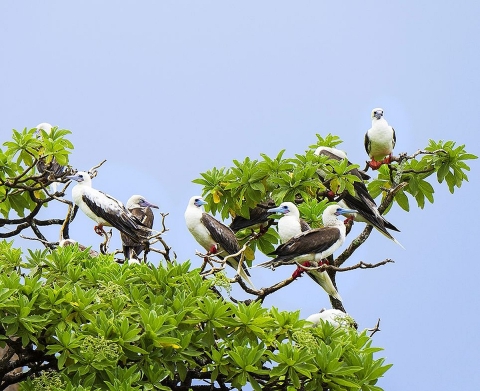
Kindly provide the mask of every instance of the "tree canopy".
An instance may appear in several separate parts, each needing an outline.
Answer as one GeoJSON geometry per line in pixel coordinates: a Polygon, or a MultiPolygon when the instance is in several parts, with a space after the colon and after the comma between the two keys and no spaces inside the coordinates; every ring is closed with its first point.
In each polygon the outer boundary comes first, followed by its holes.
{"type": "MultiPolygon", "coordinates": [[[[376,355],[381,349],[374,346],[369,330],[357,331],[351,319],[339,326],[322,321],[316,326],[300,318],[299,311],[287,312],[262,306],[263,300],[294,281],[293,276],[272,286],[255,289],[247,286],[239,277],[228,279],[223,270],[226,263],[214,254],[198,254],[204,260],[201,268],[192,268],[190,261],[172,259],[170,248],[161,236],[168,225],[168,215],[162,215],[161,228],[153,233],[141,264],[129,264],[108,248],[109,233],[98,251],[91,249],[89,243],[77,243],[69,237],[69,226],[74,223],[77,209],[64,193],[71,183],[66,176],[76,171],[67,164],[74,147],[68,139],[69,130],[53,128],[51,132],[33,129],[16,130],[0,151],[0,225],[4,228],[0,235],[0,304],[3,315],[0,319],[0,345],[5,351],[0,361],[1,389],[20,382],[22,390],[225,390],[247,386],[256,390],[381,390],[376,381],[392,366],[376,355]],[[33,232],[33,238],[43,244],[44,249],[19,248],[13,239],[26,232],[33,232]],[[38,213],[51,203],[65,203],[66,215],[40,219],[38,213]],[[237,284],[252,297],[243,301],[230,297],[232,284],[237,284]],[[42,227],[58,225],[60,240],[47,238],[42,227]],[[51,169],[54,162],[66,168],[60,171],[51,169]],[[61,184],[54,191],[51,183],[61,184]]],[[[274,158],[264,154],[258,159],[234,160],[231,168],[212,168],[195,179],[207,203],[206,210],[225,221],[238,216],[248,219],[256,206],[291,201],[297,204],[303,218],[313,227],[322,226],[321,214],[327,205],[355,192],[354,185],[360,179],[352,173],[359,165],[313,153],[318,146],[337,147],[342,140],[330,134],[323,137],[318,135],[315,143],[292,158],[285,158],[283,149],[274,158]]],[[[424,149],[394,157],[392,164],[381,166],[376,177],[365,181],[370,194],[379,201],[378,210],[384,214],[396,203],[407,213],[413,203],[423,208],[426,201],[434,203],[432,180],[445,183],[452,194],[467,179],[468,160],[477,158],[455,142],[430,140],[424,149]]],[[[240,256],[250,266],[258,251],[268,256],[279,242],[273,217],[266,226],[240,229],[236,234],[242,246],[240,256]]],[[[354,251],[368,239],[373,226],[368,225],[328,264],[316,267],[328,272],[334,282],[339,272],[386,265],[389,259],[377,264],[344,265],[354,251]]],[[[344,310],[344,303],[331,298],[332,307],[344,310]]],[[[99,163],[90,170],[93,177],[101,167],[99,163]]],[[[341,292],[341,280],[336,286],[341,292]]]]}

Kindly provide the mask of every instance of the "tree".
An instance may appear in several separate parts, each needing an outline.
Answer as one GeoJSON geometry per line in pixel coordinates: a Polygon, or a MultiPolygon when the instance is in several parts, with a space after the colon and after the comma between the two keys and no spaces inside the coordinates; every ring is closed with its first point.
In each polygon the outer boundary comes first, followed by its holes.
{"type": "MultiPolygon", "coordinates": [[[[257,290],[247,287],[237,275],[232,281],[222,272],[225,262],[209,254],[198,254],[206,260],[200,269],[193,269],[189,261],[170,260],[170,248],[162,238],[168,216],[162,215],[162,230],[150,237],[150,252],[145,250],[144,263],[129,266],[108,250],[109,234],[98,252],[69,239],[68,228],[75,220],[76,209],[63,195],[70,183],[66,176],[75,170],[68,166],[68,157],[74,146],[67,140],[68,130],[53,128],[52,132],[30,130],[16,131],[0,152],[0,224],[10,230],[0,233],[0,305],[2,313],[0,324],[0,346],[5,350],[0,362],[1,390],[19,382],[22,390],[225,390],[249,386],[256,390],[382,390],[375,383],[392,366],[375,354],[382,349],[373,347],[368,331],[358,332],[348,317],[339,327],[323,321],[316,327],[299,318],[299,312],[283,312],[262,307],[263,298],[295,280],[294,276],[273,286],[257,290]],[[43,250],[17,248],[13,239],[28,228],[44,246],[43,250]],[[38,215],[41,209],[59,201],[67,205],[67,216],[41,220],[38,215]],[[239,284],[252,298],[245,301],[228,298],[232,284],[239,284]],[[49,241],[42,232],[44,226],[59,225],[61,241],[49,241]],[[50,185],[54,182],[63,183],[63,188],[52,194],[50,185]],[[63,171],[49,170],[55,162],[66,167],[63,171]],[[150,263],[157,254],[158,267],[150,263]],[[155,243],[163,244],[163,249],[155,249],[155,243]]],[[[319,226],[321,212],[330,201],[336,202],[354,189],[352,184],[359,180],[351,171],[359,166],[313,154],[318,145],[334,147],[341,142],[337,136],[320,137],[310,150],[291,159],[283,158],[283,150],[274,159],[263,154],[261,160],[234,161],[231,168],[210,170],[194,181],[202,186],[210,211],[226,219],[232,216],[250,217],[251,210],[265,202],[295,201],[312,228],[319,226]],[[319,169],[326,173],[322,181],[317,174],[319,169]]],[[[428,147],[409,156],[401,153],[390,165],[381,167],[377,178],[367,182],[373,197],[382,196],[379,210],[384,213],[396,202],[407,212],[413,198],[422,209],[426,199],[433,204],[433,189],[428,181],[434,173],[440,183],[445,182],[452,193],[466,178],[466,160],[477,158],[453,142],[430,141],[428,147]]],[[[258,250],[268,255],[279,241],[271,218],[266,227],[241,229],[237,234],[243,246],[240,253],[249,264],[258,250]]],[[[367,240],[372,228],[369,224],[350,245],[328,265],[319,266],[335,279],[336,273],[357,268],[377,267],[388,263],[388,259],[376,265],[362,264],[342,267],[349,256],[367,240]]],[[[332,306],[344,310],[342,303],[332,299],[332,306]]],[[[101,164],[91,169],[94,176],[101,164]]]]}

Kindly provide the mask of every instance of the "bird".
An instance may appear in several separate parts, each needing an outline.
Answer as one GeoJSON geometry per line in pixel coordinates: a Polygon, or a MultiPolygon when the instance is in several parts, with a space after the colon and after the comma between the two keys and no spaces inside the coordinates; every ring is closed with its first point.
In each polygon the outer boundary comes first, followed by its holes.
{"type": "MultiPolygon", "coordinates": [[[[324,263],[324,259],[333,254],[344,242],[346,233],[345,224],[337,219],[338,215],[357,212],[355,210],[342,208],[338,205],[331,205],[326,207],[322,216],[324,228],[309,229],[301,223],[300,214],[296,205],[291,202],[283,202],[276,208],[268,210],[285,214],[278,222],[278,232],[282,243],[276,250],[269,255],[277,255],[275,259],[262,263],[257,266],[274,268],[281,265],[292,264],[296,263],[307,267],[311,266],[315,267],[324,263]]],[[[343,301],[326,271],[306,270],[308,275],[331,296],[340,301],[343,301]]],[[[300,267],[291,277],[298,277],[304,269],[300,267]]]]}
{"type": "MultiPolygon", "coordinates": [[[[355,215],[346,216],[349,218],[353,218],[355,221],[364,222],[371,225],[390,240],[403,247],[388,231],[388,229],[400,232],[395,226],[384,218],[380,213],[374,200],[369,193],[363,180],[370,177],[361,170],[355,168],[350,170],[350,174],[354,175],[360,180],[353,183],[354,195],[345,190],[340,196],[341,200],[337,201],[339,205],[343,207],[358,210],[355,215]]],[[[321,146],[316,149],[314,154],[327,156],[331,159],[342,160],[347,158],[345,152],[335,148],[325,147],[321,146]]],[[[317,173],[323,181],[326,173],[322,170],[318,170],[317,173]]],[[[350,166],[351,164],[348,160],[350,166]]]]}
{"type": "Polygon", "coordinates": [[[392,158],[392,154],[396,141],[396,137],[394,128],[388,124],[384,117],[384,112],[382,108],[374,108],[371,113],[372,122],[372,126],[366,133],[364,142],[366,151],[371,160],[368,164],[373,170],[377,169],[383,164],[389,164],[392,158]]]}
{"type": "MultiPolygon", "coordinates": [[[[148,228],[152,228],[154,220],[154,216],[152,208],[158,209],[159,207],[149,202],[142,195],[132,195],[126,203],[127,210],[140,221],[142,225],[148,228]]],[[[135,259],[139,256],[144,249],[144,245],[133,240],[125,234],[121,232],[121,236],[124,256],[127,261],[135,259]]]]}
{"type": "MultiPolygon", "coordinates": [[[[41,157],[38,161],[36,165],[38,171],[42,176],[42,183],[50,180],[49,177],[52,176],[56,178],[62,176],[65,171],[65,166],[61,165],[53,158],[47,163],[47,157],[41,157]]],[[[44,130],[46,133],[50,133],[53,128],[51,124],[45,122],[39,124],[35,127],[36,131],[37,138],[40,138],[41,136],[40,130],[44,130]]],[[[55,193],[59,184],[58,182],[51,182],[51,189],[54,194],[55,193]]]]}
{"type": "Polygon", "coordinates": [[[65,177],[78,182],[72,189],[72,197],[75,204],[90,218],[98,224],[94,228],[95,232],[100,235],[105,234],[103,226],[111,226],[117,229],[136,243],[140,243],[148,241],[150,231],[149,227],[145,227],[139,219],[135,216],[124,206],[122,202],[101,191],[92,188],[92,181],[90,175],[86,172],[80,171],[73,175],[65,177]]]}
{"type": "MultiPolygon", "coordinates": [[[[234,233],[230,228],[203,211],[202,206],[208,203],[200,196],[194,196],[190,198],[184,214],[186,224],[188,229],[197,242],[210,254],[216,254],[220,259],[224,259],[227,255],[238,253],[241,249],[240,245],[234,233]]],[[[228,258],[226,263],[237,271],[241,277],[253,287],[253,284],[250,279],[248,270],[243,262],[241,268],[238,267],[241,260],[241,255],[236,256],[228,258]]]]}
{"type": "Polygon", "coordinates": [[[240,215],[236,215],[229,226],[233,232],[237,232],[245,228],[249,227],[253,229],[259,227],[261,232],[267,228],[268,228],[268,222],[273,220],[268,218],[274,213],[266,211],[276,206],[272,199],[268,199],[267,201],[261,202],[254,208],[249,209],[249,218],[244,217],[240,215]]]}
{"type": "Polygon", "coordinates": [[[346,313],[336,309],[323,309],[318,313],[313,314],[306,318],[305,320],[312,323],[311,328],[319,325],[321,320],[329,323],[335,327],[339,327],[352,326],[357,329],[356,323],[346,313]]]}

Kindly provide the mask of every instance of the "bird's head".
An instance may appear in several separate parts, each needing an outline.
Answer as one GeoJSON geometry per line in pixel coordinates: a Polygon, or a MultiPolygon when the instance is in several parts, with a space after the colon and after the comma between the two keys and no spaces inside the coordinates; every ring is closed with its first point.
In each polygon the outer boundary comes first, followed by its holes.
{"type": "Polygon", "coordinates": [[[190,205],[200,208],[202,207],[200,206],[207,204],[201,196],[194,196],[192,197],[191,198],[189,204],[190,205]]]}
{"type": "Polygon", "coordinates": [[[87,172],[79,171],[74,175],[66,176],[66,178],[77,181],[79,183],[91,183],[91,178],[89,174],[87,172]]]}
{"type": "Polygon", "coordinates": [[[381,108],[376,108],[372,110],[371,116],[372,120],[374,119],[379,120],[383,117],[384,113],[383,109],[381,108]]]}
{"type": "Polygon", "coordinates": [[[285,215],[299,215],[298,209],[294,203],[290,202],[282,202],[278,207],[272,208],[267,210],[268,212],[277,213],[285,215]]]}
{"type": "Polygon", "coordinates": [[[158,209],[159,207],[157,205],[153,204],[146,200],[144,196],[138,195],[132,195],[134,196],[130,197],[127,203],[126,207],[130,209],[130,208],[139,207],[145,208],[147,207],[154,208],[158,209]]]}
{"type": "Polygon", "coordinates": [[[351,209],[343,208],[337,204],[336,204],[328,206],[324,211],[323,214],[324,218],[326,216],[332,216],[332,215],[336,216],[348,214],[359,213],[355,210],[351,209]]]}

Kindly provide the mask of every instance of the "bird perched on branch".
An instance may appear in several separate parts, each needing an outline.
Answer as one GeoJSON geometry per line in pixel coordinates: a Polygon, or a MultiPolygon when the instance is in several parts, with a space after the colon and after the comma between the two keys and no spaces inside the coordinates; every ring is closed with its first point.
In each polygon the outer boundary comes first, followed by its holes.
{"type": "Polygon", "coordinates": [[[388,125],[387,121],[384,118],[384,111],[380,108],[373,109],[371,114],[372,122],[372,126],[366,133],[364,142],[366,151],[371,160],[368,164],[373,170],[377,169],[383,164],[388,164],[391,162],[392,154],[396,141],[395,131],[393,127],[388,125]]]}
{"type": "MultiPolygon", "coordinates": [[[[152,208],[158,209],[158,206],[153,204],[148,201],[142,195],[132,195],[127,202],[126,207],[130,213],[140,221],[142,225],[148,228],[152,228],[154,220],[154,216],[152,208]]],[[[144,249],[144,245],[138,242],[134,241],[128,236],[121,231],[121,236],[123,248],[123,252],[126,260],[136,259],[144,249]]]]}
{"type": "MultiPolygon", "coordinates": [[[[222,260],[230,254],[235,254],[240,252],[241,248],[233,231],[228,227],[203,211],[202,206],[207,204],[201,196],[193,196],[190,199],[184,215],[187,227],[190,232],[198,243],[210,254],[215,254],[222,260]]],[[[226,263],[237,271],[239,275],[253,287],[253,284],[249,278],[249,274],[244,262],[242,262],[242,268],[238,267],[241,260],[241,254],[228,258],[226,263]]]]}
{"type": "Polygon", "coordinates": [[[129,212],[127,208],[118,200],[98,190],[92,188],[92,181],[90,175],[86,172],[79,171],[75,175],[67,176],[67,178],[78,182],[72,189],[72,197],[75,204],[90,218],[95,221],[98,225],[94,227],[95,232],[100,235],[106,235],[103,226],[110,226],[115,228],[135,242],[140,243],[146,242],[150,234],[150,228],[143,225],[142,221],[129,212]]]}
{"type": "MultiPolygon", "coordinates": [[[[380,213],[374,200],[369,193],[363,180],[370,177],[362,171],[357,169],[352,169],[349,173],[356,176],[360,180],[353,183],[354,193],[353,195],[346,191],[339,195],[340,201],[337,202],[340,206],[357,210],[356,214],[348,216],[348,218],[353,218],[355,221],[364,222],[373,226],[382,234],[399,245],[403,248],[403,246],[389,233],[387,229],[393,230],[399,232],[399,229],[384,218],[380,213]]],[[[335,148],[325,147],[321,146],[316,149],[315,154],[328,156],[331,159],[340,161],[347,158],[345,152],[335,148]]],[[[325,176],[325,172],[319,169],[317,172],[323,182],[325,176]]],[[[350,166],[351,164],[348,160],[350,166]]]]}
{"type": "MultiPolygon", "coordinates": [[[[354,210],[341,208],[339,205],[330,205],[324,211],[322,216],[324,227],[322,228],[312,229],[302,232],[298,208],[291,202],[284,202],[279,207],[269,210],[285,214],[278,222],[278,231],[282,244],[270,255],[277,255],[275,259],[260,264],[256,266],[275,268],[281,265],[296,264],[314,267],[325,263],[325,259],[336,251],[344,243],[346,232],[346,228],[343,222],[337,219],[338,215],[357,212],[354,210]]],[[[307,270],[308,275],[312,278],[330,295],[338,300],[342,301],[329,276],[325,271],[307,270]]],[[[302,268],[298,271],[292,277],[298,277],[301,272],[302,268]]]]}

